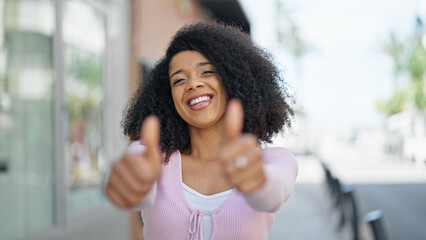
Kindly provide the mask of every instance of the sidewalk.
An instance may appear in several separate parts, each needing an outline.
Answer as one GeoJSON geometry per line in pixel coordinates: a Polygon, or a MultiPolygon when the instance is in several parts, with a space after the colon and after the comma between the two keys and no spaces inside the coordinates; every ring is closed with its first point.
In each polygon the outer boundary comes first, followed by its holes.
{"type": "Polygon", "coordinates": [[[269,240],[307,240],[311,239],[322,240],[335,240],[340,239],[338,233],[335,228],[337,225],[337,214],[330,204],[332,204],[327,191],[323,178],[323,171],[319,162],[315,157],[296,156],[299,166],[299,172],[295,189],[290,199],[284,203],[280,210],[276,213],[274,223],[269,236],[269,240]]]}
{"type": "MultiPolygon", "coordinates": [[[[290,199],[284,203],[280,210],[275,214],[275,219],[270,233],[269,240],[308,240],[312,239],[321,240],[337,240],[348,239],[344,232],[339,233],[336,228],[338,219],[337,212],[331,205],[331,199],[325,184],[324,173],[320,161],[314,156],[296,156],[299,166],[299,171],[294,192],[290,199]]],[[[351,149],[344,149],[348,157],[344,158],[338,157],[326,159],[333,173],[345,184],[364,185],[382,184],[389,185],[406,183],[404,184],[426,183],[426,169],[419,170],[408,164],[381,158],[366,157],[365,154],[356,153],[356,151],[351,149]]],[[[362,240],[371,240],[371,233],[369,227],[362,220],[362,212],[359,212],[360,236],[362,240]]]]}

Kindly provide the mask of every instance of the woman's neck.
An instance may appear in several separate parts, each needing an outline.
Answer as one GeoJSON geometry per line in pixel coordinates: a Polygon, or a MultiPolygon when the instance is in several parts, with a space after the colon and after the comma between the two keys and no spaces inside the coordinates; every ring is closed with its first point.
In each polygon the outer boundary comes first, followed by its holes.
{"type": "Polygon", "coordinates": [[[223,135],[224,129],[223,124],[215,124],[214,126],[207,128],[196,128],[189,125],[189,132],[191,141],[189,150],[187,153],[193,157],[200,160],[204,161],[208,161],[215,160],[217,154],[220,148],[221,144],[223,144],[224,139],[224,133],[223,135]]]}

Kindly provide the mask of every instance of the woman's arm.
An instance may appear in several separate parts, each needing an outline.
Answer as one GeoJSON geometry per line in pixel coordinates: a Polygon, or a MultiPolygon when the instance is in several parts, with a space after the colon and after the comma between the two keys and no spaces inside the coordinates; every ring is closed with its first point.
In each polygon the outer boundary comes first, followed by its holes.
{"type": "Polygon", "coordinates": [[[232,185],[236,187],[244,196],[249,205],[255,210],[273,212],[277,210],[285,200],[287,200],[293,190],[295,181],[297,174],[297,163],[293,155],[283,148],[271,148],[262,152],[258,145],[258,140],[255,135],[242,133],[244,116],[242,106],[239,100],[232,99],[228,104],[224,122],[224,141],[218,153],[218,159],[221,163],[224,175],[232,185]]]}
{"type": "Polygon", "coordinates": [[[280,207],[290,196],[294,188],[296,178],[298,170],[296,159],[290,152],[283,148],[274,147],[274,148],[265,149],[263,153],[264,167],[263,167],[266,180],[264,184],[258,189],[251,193],[243,194],[248,204],[254,209],[258,211],[273,212],[277,211],[280,207]]]}

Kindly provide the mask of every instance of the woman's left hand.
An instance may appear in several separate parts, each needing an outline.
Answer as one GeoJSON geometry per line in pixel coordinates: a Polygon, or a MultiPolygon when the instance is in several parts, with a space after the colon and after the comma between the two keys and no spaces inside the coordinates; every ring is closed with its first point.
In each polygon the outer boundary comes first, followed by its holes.
{"type": "Polygon", "coordinates": [[[244,115],[241,103],[239,100],[233,99],[228,103],[228,107],[225,116],[225,126],[224,130],[225,140],[218,154],[218,158],[222,166],[223,172],[232,185],[236,187],[241,192],[245,194],[250,193],[260,188],[266,181],[265,175],[263,170],[262,157],[262,152],[258,145],[258,141],[257,137],[251,134],[242,134],[244,115]]]}

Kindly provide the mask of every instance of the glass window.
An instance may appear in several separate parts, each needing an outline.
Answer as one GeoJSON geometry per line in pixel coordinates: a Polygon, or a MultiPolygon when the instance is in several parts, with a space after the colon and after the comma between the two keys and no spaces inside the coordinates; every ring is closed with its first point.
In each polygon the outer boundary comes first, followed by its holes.
{"type": "Polygon", "coordinates": [[[66,160],[67,160],[69,189],[68,206],[71,215],[78,213],[94,205],[98,205],[103,200],[100,188],[101,174],[106,165],[106,160],[104,156],[103,111],[104,96],[103,83],[104,59],[106,43],[105,24],[104,15],[90,4],[81,0],[66,0],[64,4],[63,33],[65,53],[65,89],[68,112],[68,134],[66,146],[66,160]]]}
{"type": "Polygon", "coordinates": [[[55,28],[54,6],[51,0],[0,0],[0,7],[0,214],[0,239],[17,239],[44,232],[54,224],[54,213],[53,148],[53,76],[52,72],[53,46],[53,35],[55,28]]]}

